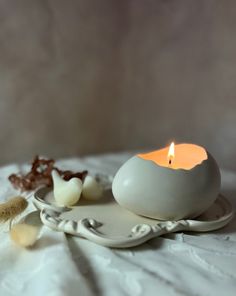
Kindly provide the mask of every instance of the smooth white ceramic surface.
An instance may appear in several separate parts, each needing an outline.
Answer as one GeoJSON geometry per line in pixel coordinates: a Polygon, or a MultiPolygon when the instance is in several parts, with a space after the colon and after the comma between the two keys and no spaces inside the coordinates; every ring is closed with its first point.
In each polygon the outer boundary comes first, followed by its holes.
{"type": "Polygon", "coordinates": [[[208,158],[201,163],[190,170],[180,169],[174,169],[160,166],[150,160],[145,160],[136,155],[123,164],[116,174],[112,186],[113,195],[118,203],[122,206],[137,214],[148,217],[164,220],[177,220],[185,218],[192,218],[196,217],[205,211],[216,199],[220,191],[220,174],[219,169],[215,161],[211,155],[207,153],[208,158]]]}
{"type": "MultiPolygon", "coordinates": [[[[236,219],[234,218],[229,224],[220,230],[205,233],[195,234],[189,232],[168,234],[151,240],[138,247],[125,250],[112,249],[101,246],[79,237],[66,235],[62,232],[56,232],[45,226],[42,227],[39,240],[33,249],[27,250],[18,247],[11,243],[7,230],[7,225],[1,227],[5,230],[0,232],[0,294],[4,296],[22,295],[27,296],[51,295],[56,296],[68,295],[73,296],[110,296],[112,290],[112,296],[143,295],[154,296],[158,295],[173,296],[187,295],[192,296],[200,295],[219,296],[225,295],[230,296],[235,296],[236,284],[235,270],[236,262],[236,219]]],[[[77,170],[86,168],[91,172],[102,172],[113,175],[117,170],[131,155],[123,153],[88,158],[63,160],[57,163],[61,168],[77,170]]],[[[27,166],[14,164],[0,168],[0,200],[4,201],[8,196],[15,193],[7,179],[8,174],[21,170],[25,170],[27,166]]],[[[236,209],[236,172],[222,171],[222,191],[236,209]]],[[[27,213],[35,210],[34,206],[30,204],[27,213]]]]}
{"type": "Polygon", "coordinates": [[[117,248],[125,248],[137,246],[155,237],[168,233],[180,231],[191,231],[202,232],[215,230],[224,227],[233,218],[232,206],[225,197],[219,195],[214,204],[202,215],[194,220],[167,221],[163,222],[157,220],[146,218],[136,215],[120,206],[114,199],[110,190],[104,192],[103,198],[96,202],[81,201],[69,208],[63,207],[58,208],[52,189],[46,188],[41,188],[34,195],[34,205],[41,211],[40,216],[42,223],[54,230],[63,232],[85,238],[103,246],[117,248]]]}

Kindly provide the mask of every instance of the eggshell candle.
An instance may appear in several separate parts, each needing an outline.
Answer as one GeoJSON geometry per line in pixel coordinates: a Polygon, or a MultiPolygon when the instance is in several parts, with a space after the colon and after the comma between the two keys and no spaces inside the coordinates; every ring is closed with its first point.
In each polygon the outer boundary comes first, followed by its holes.
{"type": "Polygon", "coordinates": [[[202,147],[192,144],[179,144],[175,146],[175,154],[171,155],[168,147],[148,153],[135,155],[125,163],[118,171],[113,181],[112,188],[114,197],[120,205],[139,215],[162,220],[177,220],[185,218],[193,218],[198,216],[214,203],[220,191],[220,174],[218,166],[213,157],[202,147]]]}

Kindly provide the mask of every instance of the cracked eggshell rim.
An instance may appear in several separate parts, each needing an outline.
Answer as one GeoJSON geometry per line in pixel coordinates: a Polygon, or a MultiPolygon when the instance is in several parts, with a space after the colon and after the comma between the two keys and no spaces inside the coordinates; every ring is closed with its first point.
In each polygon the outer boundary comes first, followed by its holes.
{"type": "Polygon", "coordinates": [[[221,181],[220,172],[217,163],[207,150],[207,159],[190,170],[180,169],[173,169],[160,166],[150,160],[145,160],[136,155],[130,159],[119,169],[114,178],[112,186],[112,191],[115,199],[120,205],[139,215],[162,220],[177,220],[185,218],[193,218],[198,216],[213,204],[217,197],[220,191],[220,185],[221,181]]]}

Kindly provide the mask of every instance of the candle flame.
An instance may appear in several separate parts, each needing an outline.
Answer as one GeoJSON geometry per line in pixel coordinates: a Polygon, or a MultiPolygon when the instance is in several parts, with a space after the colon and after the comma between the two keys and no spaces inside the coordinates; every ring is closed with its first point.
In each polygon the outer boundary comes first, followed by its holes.
{"type": "Polygon", "coordinates": [[[169,148],[168,155],[168,159],[169,165],[171,165],[173,160],[175,156],[175,146],[174,142],[172,142],[169,148]]]}

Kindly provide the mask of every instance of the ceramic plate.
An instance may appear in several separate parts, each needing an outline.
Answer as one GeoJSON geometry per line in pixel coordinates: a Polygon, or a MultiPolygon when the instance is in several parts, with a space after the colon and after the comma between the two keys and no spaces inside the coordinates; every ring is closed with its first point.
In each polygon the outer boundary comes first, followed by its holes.
{"type": "Polygon", "coordinates": [[[123,248],[137,246],[150,239],[164,234],[179,231],[195,231],[200,232],[211,231],[223,227],[230,221],[233,216],[232,206],[224,196],[219,195],[215,202],[204,214],[193,220],[165,221],[160,221],[136,215],[123,208],[117,204],[113,197],[109,186],[104,186],[105,190],[102,198],[98,201],[94,202],[81,199],[77,204],[70,208],[60,207],[57,206],[51,188],[42,188],[37,191],[34,196],[34,205],[41,211],[40,216],[43,224],[57,231],[62,231],[66,233],[82,237],[104,246],[110,247],[123,248]]]}

